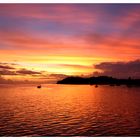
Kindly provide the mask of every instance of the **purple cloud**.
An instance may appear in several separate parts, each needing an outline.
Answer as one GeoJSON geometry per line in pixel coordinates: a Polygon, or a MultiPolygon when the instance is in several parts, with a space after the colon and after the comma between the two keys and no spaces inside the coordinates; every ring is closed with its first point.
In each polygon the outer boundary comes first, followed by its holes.
{"type": "Polygon", "coordinates": [[[103,72],[97,72],[99,71],[94,72],[94,75],[103,75],[112,76],[118,78],[126,78],[130,76],[134,78],[140,78],[140,60],[134,60],[136,61],[122,62],[105,62],[95,65],[94,64],[94,68],[99,70],[103,72]]]}

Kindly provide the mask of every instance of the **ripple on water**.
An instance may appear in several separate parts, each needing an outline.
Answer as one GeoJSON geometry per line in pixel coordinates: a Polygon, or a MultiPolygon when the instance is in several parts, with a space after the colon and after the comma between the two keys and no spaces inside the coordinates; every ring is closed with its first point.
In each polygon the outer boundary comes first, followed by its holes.
{"type": "Polygon", "coordinates": [[[38,90],[32,86],[15,87],[11,86],[9,88],[1,87],[0,92],[0,136],[140,136],[140,113],[139,109],[140,103],[140,89],[134,89],[128,90],[124,87],[117,87],[113,88],[108,86],[101,86],[98,88],[91,86],[75,86],[69,85],[65,86],[61,85],[57,85],[53,86],[49,85],[50,89],[45,88],[42,90],[38,90]]]}

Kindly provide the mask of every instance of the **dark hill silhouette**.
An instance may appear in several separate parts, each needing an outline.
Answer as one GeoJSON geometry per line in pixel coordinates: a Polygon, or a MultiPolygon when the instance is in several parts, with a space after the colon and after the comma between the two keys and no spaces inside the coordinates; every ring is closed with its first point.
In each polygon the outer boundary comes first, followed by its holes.
{"type": "Polygon", "coordinates": [[[119,79],[111,77],[105,76],[93,77],[85,78],[81,77],[77,77],[71,76],[57,82],[57,84],[86,84],[95,85],[93,84],[98,85],[107,85],[114,86],[114,85],[118,86],[122,85],[133,86],[140,86],[140,79],[131,79],[130,77],[127,79],[119,79]]]}

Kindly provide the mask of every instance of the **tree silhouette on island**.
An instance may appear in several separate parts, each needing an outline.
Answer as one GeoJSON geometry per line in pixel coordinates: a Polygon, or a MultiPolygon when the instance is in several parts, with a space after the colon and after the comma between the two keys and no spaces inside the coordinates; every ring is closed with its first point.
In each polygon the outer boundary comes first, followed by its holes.
{"type": "Polygon", "coordinates": [[[90,77],[86,78],[75,76],[71,76],[69,77],[68,77],[62,80],[57,81],[57,84],[82,84],[97,85],[107,85],[114,86],[114,85],[118,86],[123,85],[127,85],[128,87],[131,86],[140,86],[140,79],[133,79],[130,77],[127,79],[119,79],[107,76],[90,77]]]}

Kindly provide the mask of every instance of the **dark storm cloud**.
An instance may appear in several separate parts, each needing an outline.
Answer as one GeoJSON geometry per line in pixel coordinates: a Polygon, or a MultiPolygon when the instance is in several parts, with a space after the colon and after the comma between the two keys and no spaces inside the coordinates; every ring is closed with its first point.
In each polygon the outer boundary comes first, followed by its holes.
{"type": "Polygon", "coordinates": [[[140,78],[140,60],[134,60],[136,61],[122,62],[104,62],[93,66],[97,69],[103,72],[94,72],[94,75],[102,75],[113,76],[119,78],[117,77],[121,78],[125,78],[130,76],[136,78],[140,78]]]}

